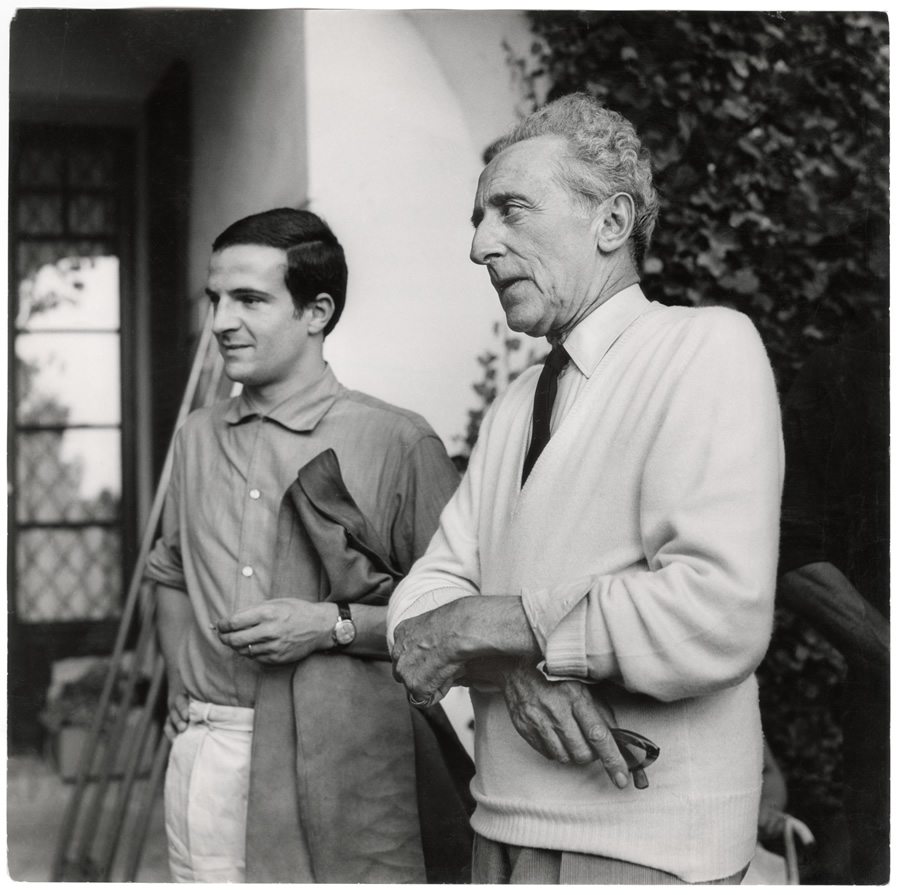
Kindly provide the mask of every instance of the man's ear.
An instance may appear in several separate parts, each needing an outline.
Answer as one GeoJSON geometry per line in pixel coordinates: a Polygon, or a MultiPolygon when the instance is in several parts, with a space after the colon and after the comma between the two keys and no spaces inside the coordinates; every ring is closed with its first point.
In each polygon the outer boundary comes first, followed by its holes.
{"type": "Polygon", "coordinates": [[[635,211],[633,199],[630,195],[620,192],[605,200],[599,208],[595,218],[596,235],[598,248],[605,253],[611,253],[625,245],[631,236],[635,221],[635,211]]]}
{"type": "Polygon", "coordinates": [[[321,333],[325,328],[334,314],[335,308],[335,304],[332,296],[328,293],[323,292],[318,294],[312,302],[308,303],[305,309],[309,314],[308,321],[308,334],[313,335],[321,333]]]}

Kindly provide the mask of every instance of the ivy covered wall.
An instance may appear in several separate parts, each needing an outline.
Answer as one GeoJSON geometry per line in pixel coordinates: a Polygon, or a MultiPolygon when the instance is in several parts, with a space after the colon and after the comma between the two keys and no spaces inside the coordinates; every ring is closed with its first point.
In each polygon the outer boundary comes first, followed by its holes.
{"type": "Polygon", "coordinates": [[[671,304],[728,304],[748,314],[759,327],[783,389],[810,350],[886,313],[889,253],[889,56],[887,15],[866,13],[654,12],[611,13],[535,12],[529,14],[536,37],[534,59],[521,62],[528,83],[550,83],[548,99],[577,90],[589,91],[630,119],[652,153],[661,200],[660,220],[644,270],[644,290],[655,299],[671,304]]]}

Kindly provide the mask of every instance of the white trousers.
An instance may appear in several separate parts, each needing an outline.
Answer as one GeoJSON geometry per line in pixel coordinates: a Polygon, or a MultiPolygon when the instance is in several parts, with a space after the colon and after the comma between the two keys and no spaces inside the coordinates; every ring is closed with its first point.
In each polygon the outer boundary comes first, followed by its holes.
{"type": "Polygon", "coordinates": [[[215,705],[191,700],[189,710],[189,725],[172,743],[165,781],[165,817],[170,869],[174,882],[245,882],[245,842],[253,715],[253,709],[215,705]]]}

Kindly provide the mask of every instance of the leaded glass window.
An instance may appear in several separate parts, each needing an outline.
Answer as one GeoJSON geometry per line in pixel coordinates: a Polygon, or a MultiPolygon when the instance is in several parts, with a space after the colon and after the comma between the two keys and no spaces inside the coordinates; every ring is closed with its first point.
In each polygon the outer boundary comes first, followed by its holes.
{"type": "Polygon", "coordinates": [[[11,351],[15,401],[10,442],[13,480],[11,515],[14,522],[16,577],[15,614],[18,622],[33,623],[109,619],[119,614],[122,589],[123,474],[121,278],[122,204],[122,156],[114,130],[24,127],[18,132],[11,166],[10,197],[13,326],[11,351]]]}

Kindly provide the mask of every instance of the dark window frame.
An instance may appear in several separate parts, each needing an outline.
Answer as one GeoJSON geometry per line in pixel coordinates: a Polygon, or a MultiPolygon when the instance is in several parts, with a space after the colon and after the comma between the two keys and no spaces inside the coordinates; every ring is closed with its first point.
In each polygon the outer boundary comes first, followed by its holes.
{"type": "Polygon", "coordinates": [[[55,640],[69,640],[68,648],[58,645],[65,654],[80,655],[83,647],[101,651],[110,647],[118,624],[118,613],[102,619],[21,620],[17,586],[18,574],[17,531],[41,529],[117,528],[120,539],[120,568],[112,604],[120,606],[136,553],[137,537],[135,513],[136,495],[135,443],[136,319],[134,296],[134,247],[137,173],[136,130],[117,126],[15,121],[10,127],[9,214],[9,300],[11,325],[8,329],[8,466],[10,480],[16,484],[8,500],[8,585],[10,641],[20,626],[56,655],[55,640]],[[111,333],[110,329],[87,328],[81,329],[41,328],[20,330],[15,327],[18,309],[19,244],[38,241],[109,243],[119,260],[119,351],[120,413],[118,425],[81,423],[63,424],[18,422],[16,403],[16,338],[23,333],[111,333]],[[17,444],[19,433],[99,429],[107,431],[118,428],[121,451],[121,493],[118,520],[19,522],[17,513],[19,461],[17,444]],[[36,140],[82,148],[100,144],[112,150],[117,168],[115,190],[82,184],[62,188],[67,197],[100,193],[114,197],[117,207],[117,225],[114,232],[19,233],[18,205],[22,193],[38,194],[61,190],[35,184],[23,188],[18,182],[16,165],[22,146],[36,140]]]}

